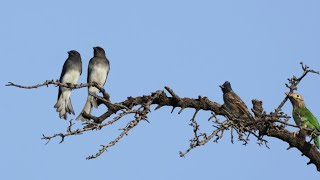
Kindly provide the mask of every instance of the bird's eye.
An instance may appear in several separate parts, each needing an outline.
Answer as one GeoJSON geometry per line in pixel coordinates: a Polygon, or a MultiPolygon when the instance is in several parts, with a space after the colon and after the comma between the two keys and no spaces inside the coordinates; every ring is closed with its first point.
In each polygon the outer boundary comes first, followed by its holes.
{"type": "Polygon", "coordinates": [[[297,95],[298,98],[301,96],[297,95]]]}

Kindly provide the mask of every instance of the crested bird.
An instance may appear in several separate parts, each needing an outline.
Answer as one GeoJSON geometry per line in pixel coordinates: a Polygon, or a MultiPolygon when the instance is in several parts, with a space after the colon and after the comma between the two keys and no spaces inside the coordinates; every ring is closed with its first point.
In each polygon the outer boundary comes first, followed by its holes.
{"type": "Polygon", "coordinates": [[[223,93],[223,96],[224,104],[226,108],[229,112],[237,117],[242,117],[249,118],[252,120],[254,120],[249,111],[247,107],[240,97],[234,92],[231,86],[230,82],[227,81],[222,85],[220,87],[223,93]]]}

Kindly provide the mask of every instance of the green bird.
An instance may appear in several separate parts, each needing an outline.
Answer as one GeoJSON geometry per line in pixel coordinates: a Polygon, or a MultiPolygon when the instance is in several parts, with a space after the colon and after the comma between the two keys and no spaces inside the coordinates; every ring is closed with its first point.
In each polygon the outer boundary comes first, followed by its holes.
{"type": "MultiPolygon", "coordinates": [[[[314,129],[316,132],[320,132],[320,127],[319,123],[314,115],[310,112],[306,106],[302,97],[302,96],[296,93],[291,93],[293,94],[286,93],[288,96],[292,104],[293,108],[292,114],[295,122],[297,126],[314,129]]],[[[314,141],[318,149],[320,149],[320,144],[319,137],[314,137],[314,141]]]]}

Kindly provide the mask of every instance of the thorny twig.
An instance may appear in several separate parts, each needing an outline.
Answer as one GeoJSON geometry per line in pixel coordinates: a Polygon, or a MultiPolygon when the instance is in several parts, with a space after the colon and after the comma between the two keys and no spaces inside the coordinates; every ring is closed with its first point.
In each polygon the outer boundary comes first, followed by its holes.
{"type": "MultiPolygon", "coordinates": [[[[293,93],[294,90],[297,90],[297,87],[298,85],[305,76],[309,73],[314,73],[319,75],[320,73],[319,71],[317,71],[311,70],[306,64],[305,66],[303,62],[300,62],[301,68],[302,66],[303,74],[298,78],[294,76],[292,78],[288,79],[289,83],[290,84],[286,84],[286,87],[290,89],[290,94],[293,93]]],[[[284,99],[279,105],[275,111],[274,115],[275,114],[278,114],[281,110],[281,109],[285,103],[289,98],[288,94],[284,99]]]]}
{"type": "Polygon", "coordinates": [[[150,109],[150,107],[155,98],[157,98],[161,95],[162,91],[157,91],[157,92],[153,94],[151,98],[144,104],[143,105],[142,104],[143,108],[139,108],[135,113],[135,119],[129,122],[126,126],[122,131],[121,133],[117,138],[110,142],[106,145],[101,145],[102,147],[99,151],[99,152],[94,155],[87,157],[87,159],[91,159],[96,158],[99,156],[109,148],[113,146],[122,138],[126,135],[127,135],[129,131],[139,124],[140,121],[143,120],[147,120],[147,114],[149,113],[150,109]],[[141,109],[143,110],[140,110],[141,109]]]}

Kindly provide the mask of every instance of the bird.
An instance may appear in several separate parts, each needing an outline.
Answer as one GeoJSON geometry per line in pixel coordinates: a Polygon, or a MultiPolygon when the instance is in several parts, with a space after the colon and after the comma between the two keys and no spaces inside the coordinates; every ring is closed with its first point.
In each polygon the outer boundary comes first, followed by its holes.
{"type": "MultiPolygon", "coordinates": [[[[102,87],[105,83],[107,79],[108,73],[109,75],[110,65],[109,61],[107,58],[104,49],[98,46],[93,48],[94,52],[94,56],[90,59],[88,67],[87,82],[88,83],[95,82],[102,87]]],[[[87,100],[84,107],[82,111],[76,119],[79,120],[85,121],[89,120],[87,119],[83,116],[83,112],[85,112],[90,115],[92,108],[93,107],[97,108],[98,104],[96,98],[90,94],[95,94],[99,92],[100,91],[96,87],[90,86],[88,88],[88,95],[87,100]]]]}
{"type": "Polygon", "coordinates": [[[224,104],[226,108],[229,112],[237,117],[241,117],[253,119],[251,116],[247,107],[240,97],[233,91],[231,86],[230,82],[227,81],[222,85],[220,87],[223,93],[223,96],[224,104]]]}
{"type": "MultiPolygon", "coordinates": [[[[317,119],[308,108],[307,108],[301,95],[297,93],[291,93],[287,92],[286,95],[288,96],[291,103],[293,107],[292,115],[295,122],[297,126],[306,128],[310,128],[314,130],[316,131],[314,132],[320,132],[320,127],[319,123],[317,119]]],[[[320,145],[319,136],[317,137],[313,137],[314,139],[315,144],[318,149],[320,149],[320,145]]]]}
{"type": "MultiPolygon", "coordinates": [[[[62,83],[67,84],[75,84],[79,80],[80,76],[82,73],[82,62],[81,58],[80,53],[75,50],[70,50],[72,51],[68,51],[68,57],[65,62],[63,66],[63,67],[59,81],[62,83]]],[[[71,89],[64,87],[60,86],[59,88],[57,101],[54,107],[59,114],[59,118],[62,119],[62,118],[66,120],[67,118],[67,113],[71,114],[75,114],[71,101],[70,97],[71,95],[71,89]]]]}

